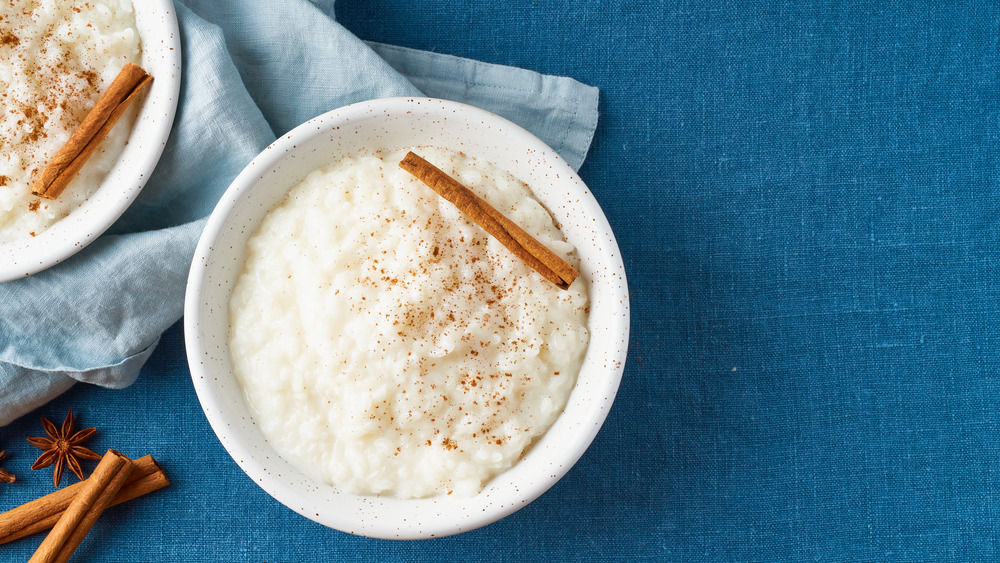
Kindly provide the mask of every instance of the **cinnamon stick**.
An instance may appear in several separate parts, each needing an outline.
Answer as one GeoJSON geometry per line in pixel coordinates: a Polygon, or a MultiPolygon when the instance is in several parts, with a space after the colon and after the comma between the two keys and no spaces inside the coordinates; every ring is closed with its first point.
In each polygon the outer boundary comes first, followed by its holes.
{"type": "Polygon", "coordinates": [[[127,63],[69,139],[43,170],[31,189],[32,194],[47,199],[56,199],[64,190],[109,133],[113,126],[129,105],[153,79],[140,67],[131,63],[127,63]]]}
{"type": "Polygon", "coordinates": [[[85,487],[80,490],[31,558],[28,563],[62,563],[67,561],[101,514],[125,483],[134,465],[131,459],[114,450],[108,450],[86,483],[85,487]]]}
{"type": "MultiPolygon", "coordinates": [[[[87,481],[81,481],[15,508],[0,514],[0,545],[5,543],[52,528],[80,490],[86,487],[87,481]]],[[[112,501],[110,506],[120,504],[167,486],[170,482],[163,470],[152,456],[148,455],[134,460],[134,466],[128,480],[112,501]]]]}
{"type": "Polygon", "coordinates": [[[408,152],[399,165],[458,208],[530,267],[561,289],[567,289],[580,273],[557,255],[540,243],[516,224],[487,203],[462,184],[413,152],[408,152]]]}

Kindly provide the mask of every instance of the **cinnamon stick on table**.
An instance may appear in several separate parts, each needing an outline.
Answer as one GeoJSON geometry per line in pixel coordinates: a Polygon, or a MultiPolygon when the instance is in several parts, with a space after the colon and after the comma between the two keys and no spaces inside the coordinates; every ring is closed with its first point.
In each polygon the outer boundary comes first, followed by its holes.
{"type": "Polygon", "coordinates": [[[28,563],[59,563],[67,561],[101,514],[126,482],[133,468],[133,460],[114,450],[108,450],[86,483],[85,487],[80,490],[31,558],[28,563]]]}
{"type": "Polygon", "coordinates": [[[494,237],[529,266],[561,289],[567,289],[580,273],[557,255],[536,240],[517,225],[483,200],[462,184],[413,152],[408,152],[399,165],[431,188],[441,196],[455,205],[481,227],[494,237]]]}
{"type": "MultiPolygon", "coordinates": [[[[87,484],[86,480],[63,488],[0,514],[0,545],[32,534],[51,529],[76,496],[87,484]]],[[[114,498],[109,506],[120,504],[169,485],[169,480],[160,466],[152,456],[148,455],[134,460],[134,467],[126,483],[114,498]]]]}
{"type": "Polygon", "coordinates": [[[131,63],[127,63],[69,139],[48,164],[34,184],[31,191],[33,195],[48,199],[56,199],[68,185],[100,144],[129,105],[153,78],[140,67],[131,63]]]}

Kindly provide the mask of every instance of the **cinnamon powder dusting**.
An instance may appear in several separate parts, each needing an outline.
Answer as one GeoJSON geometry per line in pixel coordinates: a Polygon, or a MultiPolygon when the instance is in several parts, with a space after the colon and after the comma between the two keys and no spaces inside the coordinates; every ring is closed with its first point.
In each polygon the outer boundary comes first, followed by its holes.
{"type": "MultiPolygon", "coordinates": [[[[9,157],[0,163],[0,187],[11,188],[0,193],[0,223],[0,243],[38,233],[66,215],[90,194],[86,191],[43,210],[30,199],[30,188],[37,175],[52,158],[82,121],[106,87],[102,76],[112,77],[125,62],[139,62],[140,47],[131,6],[103,0],[6,0],[0,7],[0,64],[4,65],[5,87],[0,89],[0,150],[9,157]],[[25,209],[34,213],[26,220],[25,209]],[[102,25],[90,25],[98,20],[102,25]]],[[[102,144],[101,164],[81,173],[80,185],[96,186],[119,153],[132,123],[130,116],[117,140],[102,144]]]]}
{"type": "MultiPolygon", "coordinates": [[[[234,366],[266,434],[281,427],[281,447],[295,448],[296,438],[288,435],[301,411],[263,412],[284,401],[295,405],[308,400],[328,407],[308,416],[325,421],[322,429],[303,423],[304,450],[287,454],[299,460],[317,450],[318,434],[344,452],[357,452],[350,465],[321,477],[351,492],[413,497],[451,494],[474,495],[489,478],[515,463],[560,413],[572,387],[589,338],[582,310],[588,300],[583,283],[563,291],[537,274],[439,196],[395,166],[400,156],[387,152],[345,160],[326,171],[317,171],[291,192],[285,204],[270,213],[251,242],[246,269],[233,292],[230,304],[234,366]],[[293,380],[304,382],[286,397],[275,400],[274,373],[289,356],[297,359],[293,380]],[[303,335],[301,340],[268,336],[272,334],[303,335]],[[459,478],[449,469],[460,466],[468,473],[459,478]]],[[[451,173],[490,180],[483,192],[506,190],[494,205],[509,212],[516,204],[532,211],[518,214],[533,231],[550,238],[560,236],[547,212],[532,199],[529,188],[515,180],[496,181],[502,174],[457,152],[420,148],[452,166],[451,173]]]]}

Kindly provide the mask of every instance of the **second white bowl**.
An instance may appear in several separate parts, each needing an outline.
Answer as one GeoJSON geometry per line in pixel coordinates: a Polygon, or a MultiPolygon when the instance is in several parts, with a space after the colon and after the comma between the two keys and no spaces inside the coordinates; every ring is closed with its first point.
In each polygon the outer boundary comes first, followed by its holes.
{"type": "Polygon", "coordinates": [[[141,66],[153,77],[153,81],[140,98],[139,111],[126,145],[117,162],[91,196],[68,215],[34,237],[0,244],[0,282],[21,278],[50,267],[70,257],[95,240],[111,226],[134,201],[155,167],[167,141],[172,125],[177,105],[181,79],[181,45],[176,14],[172,0],[140,0],[133,3],[137,29],[141,38],[142,54],[141,66]]]}

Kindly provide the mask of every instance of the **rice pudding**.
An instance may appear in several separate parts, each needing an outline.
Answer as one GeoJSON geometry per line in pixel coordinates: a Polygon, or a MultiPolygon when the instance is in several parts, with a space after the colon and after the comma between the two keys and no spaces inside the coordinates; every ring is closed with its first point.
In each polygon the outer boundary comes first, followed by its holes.
{"type": "Polygon", "coordinates": [[[8,0],[0,4],[0,95],[3,110],[0,123],[0,244],[36,235],[70,213],[92,194],[115,163],[124,148],[136,114],[136,108],[129,108],[61,196],[55,200],[41,199],[30,194],[32,183],[48,162],[63,145],[126,63],[141,63],[140,40],[130,0],[8,0]]]}
{"type": "MultiPolygon", "coordinates": [[[[245,266],[230,298],[230,346],[235,372],[262,432],[282,457],[309,475],[348,492],[414,498],[451,494],[473,496],[493,477],[511,467],[559,416],[575,383],[588,344],[586,284],[580,279],[564,291],[538,275],[452,205],[398,166],[407,149],[352,156],[310,174],[280,206],[270,211],[248,243],[245,266]]],[[[492,164],[451,151],[422,147],[413,150],[461,182],[568,262],[578,265],[576,256],[549,214],[524,183],[492,164]]]]}

